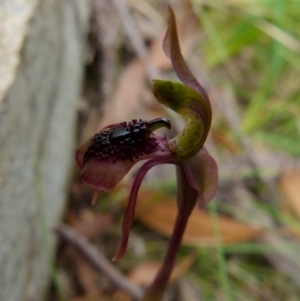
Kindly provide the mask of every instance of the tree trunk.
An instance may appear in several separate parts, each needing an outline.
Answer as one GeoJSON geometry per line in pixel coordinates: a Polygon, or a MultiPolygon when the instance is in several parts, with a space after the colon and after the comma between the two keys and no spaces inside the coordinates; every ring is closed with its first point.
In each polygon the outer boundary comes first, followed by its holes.
{"type": "Polygon", "coordinates": [[[83,50],[89,10],[89,0],[5,0],[0,2],[0,211],[0,300],[11,301],[25,301],[43,300],[49,277],[50,263],[55,241],[52,227],[59,221],[65,204],[70,168],[74,159],[74,144],[76,104],[80,95],[83,64],[83,50]]]}

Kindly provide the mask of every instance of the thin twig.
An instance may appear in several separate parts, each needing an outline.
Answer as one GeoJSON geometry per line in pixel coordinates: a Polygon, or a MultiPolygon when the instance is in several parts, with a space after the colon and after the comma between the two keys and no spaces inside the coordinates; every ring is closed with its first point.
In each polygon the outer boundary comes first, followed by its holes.
{"type": "Polygon", "coordinates": [[[98,251],[94,246],[89,243],[87,239],[79,234],[70,227],[62,224],[55,227],[56,233],[71,244],[77,248],[94,267],[97,270],[105,274],[116,285],[120,288],[127,292],[136,299],[140,299],[143,294],[143,290],[131,282],[123,275],[105,258],[103,254],[98,251]]]}

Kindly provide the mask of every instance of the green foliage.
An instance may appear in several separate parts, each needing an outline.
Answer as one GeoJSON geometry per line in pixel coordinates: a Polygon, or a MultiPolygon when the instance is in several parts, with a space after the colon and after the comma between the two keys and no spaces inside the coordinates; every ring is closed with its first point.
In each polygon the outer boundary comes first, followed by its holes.
{"type": "Polygon", "coordinates": [[[223,73],[220,74],[220,83],[229,86],[236,96],[238,102],[243,106],[242,119],[242,130],[245,135],[253,135],[258,142],[264,142],[275,148],[284,150],[296,156],[300,156],[300,148],[296,145],[295,141],[299,140],[300,95],[299,91],[300,61],[300,35],[299,31],[300,23],[299,15],[300,11],[299,1],[264,0],[250,1],[200,1],[192,0],[195,10],[199,17],[205,36],[201,51],[210,70],[223,73]]]}

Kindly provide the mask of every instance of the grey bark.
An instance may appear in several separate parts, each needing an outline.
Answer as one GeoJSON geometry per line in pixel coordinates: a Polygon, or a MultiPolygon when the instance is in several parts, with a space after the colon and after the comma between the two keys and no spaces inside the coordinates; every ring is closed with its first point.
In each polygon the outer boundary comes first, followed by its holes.
{"type": "Polygon", "coordinates": [[[83,49],[88,16],[89,0],[5,0],[0,2],[0,211],[0,300],[10,301],[33,300],[43,300],[49,278],[50,262],[54,247],[55,240],[52,228],[60,219],[65,204],[70,168],[74,159],[74,137],[76,110],[76,104],[80,95],[83,64],[83,49]]]}

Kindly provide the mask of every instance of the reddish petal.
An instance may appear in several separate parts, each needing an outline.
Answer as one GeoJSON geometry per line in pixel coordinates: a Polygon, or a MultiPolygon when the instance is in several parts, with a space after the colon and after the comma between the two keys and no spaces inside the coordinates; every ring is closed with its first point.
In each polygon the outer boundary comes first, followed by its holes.
{"type": "Polygon", "coordinates": [[[99,161],[95,158],[91,158],[90,160],[85,163],[80,174],[81,179],[88,184],[93,187],[99,190],[109,191],[113,189],[124,177],[128,172],[134,164],[134,163],[129,160],[121,161],[119,160],[113,163],[112,159],[103,160],[99,161]]]}
{"type": "MultiPolygon", "coordinates": [[[[107,191],[112,190],[124,177],[136,162],[146,159],[163,157],[171,154],[166,137],[160,137],[151,133],[151,135],[140,143],[138,143],[133,146],[126,146],[126,144],[121,145],[127,150],[123,152],[121,147],[117,146],[121,150],[115,150],[113,154],[105,157],[102,156],[101,150],[95,143],[95,139],[94,137],[89,140],[80,147],[78,149],[76,153],[76,159],[78,164],[82,169],[80,176],[82,180],[96,189],[107,191]]],[[[107,149],[105,149],[105,154],[107,153],[107,149]]]]}
{"type": "Polygon", "coordinates": [[[202,148],[196,155],[182,162],[186,175],[191,186],[195,188],[198,192],[199,205],[202,209],[214,196],[217,188],[218,182],[218,170],[217,165],[214,159],[210,156],[205,148],[202,148]]]}

